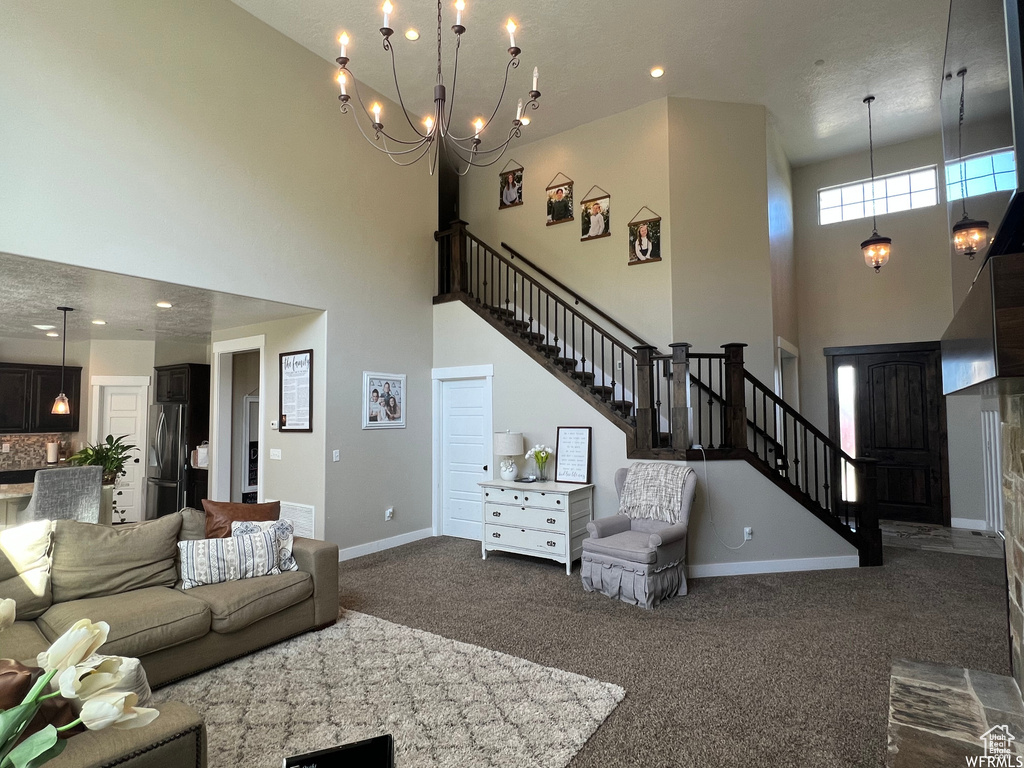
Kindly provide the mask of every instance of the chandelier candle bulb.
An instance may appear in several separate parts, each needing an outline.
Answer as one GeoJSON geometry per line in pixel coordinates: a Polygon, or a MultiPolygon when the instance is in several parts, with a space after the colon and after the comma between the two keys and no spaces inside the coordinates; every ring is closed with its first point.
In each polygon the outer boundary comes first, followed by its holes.
{"type": "Polygon", "coordinates": [[[465,4],[463,0],[456,0],[455,7],[457,12],[456,19],[456,26],[462,26],[461,14],[465,7],[465,4]]]}
{"type": "Polygon", "coordinates": [[[480,133],[484,126],[483,120],[479,118],[474,121],[473,125],[475,129],[475,139],[479,139],[480,133]]]}
{"type": "Polygon", "coordinates": [[[538,67],[535,67],[533,73],[533,81],[532,90],[536,92],[538,90],[539,72],[538,67]]]}
{"type": "Polygon", "coordinates": [[[519,99],[517,105],[516,117],[516,121],[520,121],[522,115],[523,109],[523,103],[522,99],[519,99]]]}
{"type": "Polygon", "coordinates": [[[349,38],[346,33],[343,32],[339,37],[340,49],[340,56],[344,59],[346,56],[346,47],[349,42],[349,38]]]}
{"type": "Polygon", "coordinates": [[[383,28],[389,28],[389,17],[393,10],[393,7],[390,0],[385,0],[382,8],[384,15],[383,28]]]}
{"type": "Polygon", "coordinates": [[[430,117],[426,117],[424,122],[428,136],[433,130],[434,120],[430,117]]]}
{"type": "Polygon", "coordinates": [[[346,78],[344,72],[339,72],[337,78],[337,82],[339,83],[341,95],[347,95],[346,88],[346,78]]]}
{"type": "Polygon", "coordinates": [[[516,29],[516,25],[510,17],[507,23],[506,28],[509,34],[509,38],[510,42],[509,47],[512,48],[516,48],[514,33],[516,29]]]}
{"type": "Polygon", "coordinates": [[[381,107],[379,103],[374,103],[371,108],[374,115],[374,120],[375,124],[380,125],[382,120],[380,119],[381,113],[381,107]]]}

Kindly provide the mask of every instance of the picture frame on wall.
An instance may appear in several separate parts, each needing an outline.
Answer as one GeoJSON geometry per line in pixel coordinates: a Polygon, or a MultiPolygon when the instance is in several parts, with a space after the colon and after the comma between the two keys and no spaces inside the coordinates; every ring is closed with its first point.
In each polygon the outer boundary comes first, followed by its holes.
{"type": "Polygon", "coordinates": [[[610,196],[592,198],[581,203],[581,242],[610,236],[610,196]]]}
{"type": "Polygon", "coordinates": [[[523,177],[524,169],[520,167],[513,167],[502,171],[499,175],[499,210],[523,205],[523,177]]]}
{"type": "Polygon", "coordinates": [[[629,239],[628,266],[636,265],[661,261],[660,244],[660,217],[640,221],[632,222],[628,225],[629,239]]]}
{"type": "Polygon", "coordinates": [[[362,429],[390,429],[406,427],[406,375],[363,371],[363,382],[362,429]]]}
{"type": "Polygon", "coordinates": [[[279,353],[279,432],[312,432],[313,407],[312,403],[313,359],[313,349],[279,353]]]}
{"type": "Polygon", "coordinates": [[[559,172],[546,189],[547,200],[546,205],[547,218],[546,225],[550,226],[574,220],[573,195],[573,181],[559,172]],[[557,176],[561,176],[566,180],[556,184],[557,176]]]}
{"type": "Polygon", "coordinates": [[[555,481],[560,482],[580,484],[589,484],[591,480],[591,460],[592,427],[581,427],[559,426],[557,432],[555,458],[556,463],[555,474],[555,481]]]}

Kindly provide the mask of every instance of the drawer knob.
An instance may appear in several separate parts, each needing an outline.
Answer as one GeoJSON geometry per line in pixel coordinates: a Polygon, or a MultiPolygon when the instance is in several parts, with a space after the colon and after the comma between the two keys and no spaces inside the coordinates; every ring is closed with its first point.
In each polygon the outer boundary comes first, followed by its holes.
{"type": "Polygon", "coordinates": [[[556,519],[552,518],[547,518],[546,522],[549,524],[553,524],[552,525],[556,523],[556,519]]]}
{"type": "Polygon", "coordinates": [[[502,514],[498,511],[492,511],[492,516],[496,517],[500,517],[501,515],[502,514]]]}
{"type": "Polygon", "coordinates": [[[556,546],[556,542],[550,540],[546,542],[547,546],[552,547],[556,546]]]}
{"type": "Polygon", "coordinates": [[[485,497],[489,497],[489,492],[485,492],[485,497]]]}
{"type": "Polygon", "coordinates": [[[500,533],[494,532],[492,534],[493,539],[494,538],[499,538],[501,537],[500,533]]]}
{"type": "Polygon", "coordinates": [[[514,498],[514,500],[518,500],[518,495],[515,495],[514,498]]]}
{"type": "Polygon", "coordinates": [[[525,502],[529,501],[529,497],[525,495],[524,496],[524,502],[525,502]]]}

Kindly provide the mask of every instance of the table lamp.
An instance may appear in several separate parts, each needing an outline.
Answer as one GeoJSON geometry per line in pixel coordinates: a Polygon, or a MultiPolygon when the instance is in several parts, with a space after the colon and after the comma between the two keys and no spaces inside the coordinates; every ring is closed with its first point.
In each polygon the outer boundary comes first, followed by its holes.
{"type": "Polygon", "coordinates": [[[518,474],[518,469],[514,457],[522,454],[524,449],[523,433],[513,433],[508,430],[494,434],[494,455],[503,457],[500,463],[500,477],[504,480],[514,480],[518,474]]]}

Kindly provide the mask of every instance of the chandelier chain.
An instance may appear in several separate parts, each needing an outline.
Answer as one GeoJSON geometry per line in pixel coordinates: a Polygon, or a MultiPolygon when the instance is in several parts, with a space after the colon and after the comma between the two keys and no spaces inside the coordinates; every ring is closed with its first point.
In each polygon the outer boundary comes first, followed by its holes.
{"type": "Polygon", "coordinates": [[[873,138],[871,108],[872,98],[867,103],[869,118],[869,157],[872,186],[871,192],[872,196],[872,202],[873,230],[877,236],[877,221],[875,199],[875,191],[874,184],[875,174],[873,160],[873,138]]]}
{"type": "Polygon", "coordinates": [[[965,111],[965,83],[966,69],[962,69],[959,73],[961,80],[961,91],[959,105],[958,130],[958,153],[959,163],[958,172],[960,177],[962,210],[965,218],[967,217],[966,204],[966,169],[963,161],[962,140],[962,136],[965,111]]]}
{"type": "Polygon", "coordinates": [[[442,70],[442,1],[438,0],[437,7],[437,85],[443,85],[442,70]]]}

